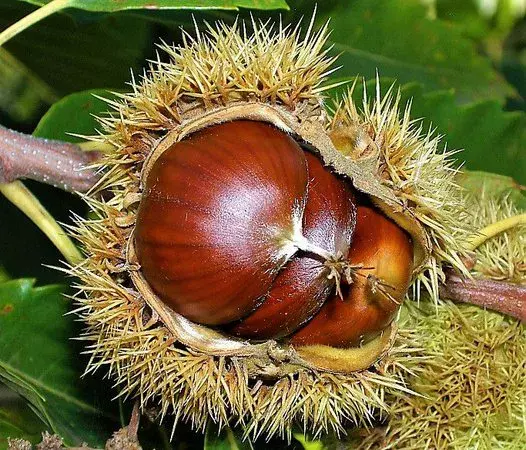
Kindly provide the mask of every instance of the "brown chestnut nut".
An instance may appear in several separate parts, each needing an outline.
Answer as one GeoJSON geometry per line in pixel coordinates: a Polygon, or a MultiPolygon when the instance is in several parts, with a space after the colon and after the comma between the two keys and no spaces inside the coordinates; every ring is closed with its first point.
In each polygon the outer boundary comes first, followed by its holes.
{"type": "MultiPolygon", "coordinates": [[[[227,332],[236,336],[257,339],[275,339],[289,335],[314,315],[326,300],[335,283],[335,277],[331,277],[331,269],[319,256],[308,252],[300,252],[281,270],[265,300],[257,310],[231,327],[227,328],[227,332]]],[[[311,242],[334,254],[347,257],[356,219],[356,210],[353,194],[350,187],[323,166],[319,158],[310,153],[306,153],[309,175],[308,193],[304,216],[304,236],[311,242]]]]}
{"type": "Polygon", "coordinates": [[[360,206],[357,210],[357,222],[349,254],[349,263],[353,268],[352,283],[344,288],[343,299],[336,294],[326,302],[312,320],[291,336],[290,342],[294,345],[328,345],[334,347],[344,347],[355,346],[373,337],[386,328],[393,318],[408,289],[410,283],[413,259],[413,252],[410,238],[400,227],[379,213],[368,207],[360,206]]]}
{"type": "Polygon", "coordinates": [[[173,145],[156,160],[148,176],[139,208],[135,232],[136,251],[143,275],[160,299],[177,312],[195,322],[213,325],[228,323],[245,316],[253,310],[270,288],[280,268],[298,249],[290,242],[300,233],[308,179],[308,173],[304,152],[291,137],[268,124],[243,120],[208,127],[173,145]]]}

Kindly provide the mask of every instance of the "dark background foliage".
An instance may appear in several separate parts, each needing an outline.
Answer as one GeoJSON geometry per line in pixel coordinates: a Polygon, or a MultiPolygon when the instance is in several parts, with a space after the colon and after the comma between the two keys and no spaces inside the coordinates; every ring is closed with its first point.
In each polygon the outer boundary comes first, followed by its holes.
{"type": "MultiPolygon", "coordinates": [[[[490,179],[504,190],[526,182],[526,32],[525,3],[517,0],[494,0],[494,10],[483,9],[477,0],[353,0],[342,2],[334,0],[319,2],[316,21],[319,25],[330,18],[333,31],[330,40],[342,66],[334,75],[334,81],[362,76],[373,81],[378,70],[383,90],[396,81],[404,103],[412,98],[414,118],[424,117],[424,127],[434,126],[451,148],[465,149],[458,156],[468,170],[498,173],[503,176],[474,175],[474,180],[490,179]]],[[[236,17],[277,18],[295,24],[303,17],[310,18],[316,3],[310,0],[170,1],[120,0],[117,11],[110,10],[118,3],[99,0],[75,0],[76,7],[43,20],[0,47],[0,124],[40,136],[75,141],[67,132],[91,134],[96,124],[90,114],[105,110],[105,105],[90,94],[125,89],[131,73],[140,74],[160,41],[179,42],[181,25],[191,31],[193,16],[198,24],[219,19],[232,23],[236,17]],[[156,10],[151,6],[175,6],[179,8],[156,10]]],[[[78,334],[78,327],[71,316],[63,316],[71,307],[61,294],[69,282],[61,273],[42,265],[57,265],[61,256],[33,224],[12,205],[0,197],[0,379],[5,383],[0,389],[0,449],[6,448],[7,436],[24,438],[37,442],[42,429],[57,432],[71,444],[86,441],[93,446],[102,444],[128,417],[130,405],[106,401],[116,393],[110,385],[90,376],[78,381],[84,363],[80,345],[68,339],[78,334]]],[[[171,423],[160,427],[144,420],[140,435],[146,448],[234,448],[225,434],[216,439],[210,430],[205,441],[182,425],[175,430],[175,440],[170,444],[171,423]]],[[[79,199],[50,187],[30,182],[26,183],[58,221],[67,222],[72,211],[82,214],[86,211],[79,199]]],[[[0,4],[0,31],[21,18],[46,1],[3,0],[0,4]]],[[[301,448],[302,444],[274,441],[265,448],[301,448]]]]}

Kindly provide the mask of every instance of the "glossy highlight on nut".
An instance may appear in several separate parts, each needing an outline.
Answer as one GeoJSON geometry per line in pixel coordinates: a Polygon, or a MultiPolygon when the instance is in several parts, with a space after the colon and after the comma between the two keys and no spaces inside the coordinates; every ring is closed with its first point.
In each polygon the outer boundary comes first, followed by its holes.
{"type": "Polygon", "coordinates": [[[389,325],[409,285],[413,255],[411,241],[398,226],[370,207],[358,206],[349,181],[338,178],[316,155],[302,149],[292,137],[265,123],[245,120],[210,126],[170,146],[156,161],[148,174],[138,212],[134,238],[143,276],[162,301],[184,317],[200,324],[222,326],[227,335],[256,340],[288,338],[294,346],[327,345],[340,348],[356,346],[374,337],[389,325]]]}

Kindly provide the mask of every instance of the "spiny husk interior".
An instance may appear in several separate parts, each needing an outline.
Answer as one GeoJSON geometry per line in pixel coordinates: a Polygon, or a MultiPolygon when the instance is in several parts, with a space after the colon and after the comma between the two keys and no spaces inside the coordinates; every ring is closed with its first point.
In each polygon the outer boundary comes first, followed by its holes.
{"type": "Polygon", "coordinates": [[[75,311],[89,327],[81,338],[87,342],[87,352],[92,355],[86,373],[103,369],[108,376],[114,379],[122,397],[138,396],[142,407],[156,406],[161,420],[167,415],[173,416],[174,426],[180,420],[189,421],[197,429],[204,430],[207,420],[211,419],[221,426],[228,423],[241,425],[252,437],[278,435],[289,438],[293,423],[300,423],[304,428],[320,434],[330,431],[341,433],[348,422],[368,427],[378,414],[387,414],[389,407],[384,400],[387,392],[407,391],[404,385],[405,363],[410,364],[418,350],[409,345],[412,340],[409,330],[398,333],[396,348],[389,356],[368,370],[349,375],[332,374],[313,370],[305,370],[270,383],[249,379],[249,369],[241,357],[214,357],[180,346],[151,310],[126,283],[124,270],[119,277],[116,271],[125,267],[109,267],[103,263],[121,252],[115,242],[122,241],[122,229],[107,214],[111,209],[101,203],[94,213],[103,209],[105,217],[94,218],[89,223],[81,222],[77,227],[78,236],[84,244],[89,246],[99,265],[93,266],[93,258],[70,270],[79,280],[76,298],[82,305],[75,311]]]}
{"type": "MultiPolygon", "coordinates": [[[[231,103],[258,102],[285,109],[306,123],[310,120],[324,126],[327,122],[320,95],[322,82],[329,73],[332,60],[322,48],[328,35],[326,27],[314,34],[310,28],[304,40],[299,39],[299,30],[255,24],[253,34],[220,24],[193,39],[188,34],[182,47],[163,47],[170,57],[170,62],[155,61],[139,82],[133,81],[131,94],[118,94],[109,103],[116,112],[100,119],[104,131],[94,139],[115,146],[95,166],[104,173],[100,182],[85,198],[93,211],[90,219],[78,218],[72,232],[82,244],[88,257],[83,263],[70,269],[71,274],[79,278],[77,300],[80,305],[77,312],[88,326],[83,337],[91,357],[87,373],[104,367],[120,389],[120,396],[139,396],[142,406],[159,405],[159,416],[173,415],[175,423],[183,418],[201,430],[209,418],[221,424],[237,422],[252,436],[290,435],[292,424],[298,422],[317,435],[329,431],[342,432],[347,421],[364,426],[390,410],[384,400],[387,393],[407,392],[403,380],[405,363],[419,358],[417,350],[411,349],[409,332],[401,332],[392,352],[368,370],[344,376],[313,369],[299,371],[269,383],[249,380],[249,369],[242,358],[213,356],[188,348],[177,342],[130,282],[129,270],[134,270],[126,259],[126,246],[132,232],[140,189],[141,170],[145,160],[161,138],[188,119],[231,103]],[[96,200],[102,191],[110,191],[112,195],[107,201],[96,200]]],[[[447,159],[433,154],[437,146],[425,144],[407,126],[401,133],[395,104],[378,100],[383,107],[355,117],[349,99],[345,107],[349,120],[360,120],[367,128],[380,130],[385,142],[394,142],[392,135],[415,141],[410,146],[399,144],[400,152],[415,153],[411,156],[386,156],[385,189],[404,199],[399,183],[405,180],[395,168],[397,158],[413,171],[410,182],[419,183],[418,172],[429,171],[428,177],[449,181],[447,174],[451,169],[447,159]]],[[[426,230],[433,230],[438,216],[425,216],[423,206],[419,212],[426,230]]],[[[418,194],[422,197],[435,195],[437,185],[431,184],[430,191],[418,194]]],[[[443,206],[441,197],[426,204],[443,206]]],[[[378,143],[383,152],[383,141],[378,143]]]]}
{"type": "Polygon", "coordinates": [[[461,259],[468,238],[473,232],[473,227],[458,217],[466,215],[463,191],[454,180],[458,170],[452,157],[456,152],[439,149],[441,137],[431,130],[424,131],[420,122],[410,118],[410,104],[406,105],[403,115],[399,113],[400,93],[394,95],[392,87],[383,97],[380,93],[380,86],[377,80],[376,94],[370,99],[364,84],[364,95],[361,108],[357,107],[352,98],[354,85],[337,105],[328,128],[329,133],[338,135],[343,130],[350,131],[348,139],[353,140],[349,149],[343,149],[351,158],[367,162],[402,203],[404,208],[422,224],[430,241],[430,255],[423,269],[417,276],[413,291],[419,296],[422,284],[437,301],[439,283],[445,280],[443,265],[448,265],[465,274],[469,273],[461,259]]]}

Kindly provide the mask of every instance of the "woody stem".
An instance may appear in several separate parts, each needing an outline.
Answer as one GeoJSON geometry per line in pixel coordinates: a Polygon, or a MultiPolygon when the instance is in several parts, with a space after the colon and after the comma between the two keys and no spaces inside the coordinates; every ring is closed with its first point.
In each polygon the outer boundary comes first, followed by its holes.
{"type": "Polygon", "coordinates": [[[19,179],[31,179],[49,184],[67,191],[72,191],[86,192],[97,182],[98,176],[93,169],[84,168],[100,156],[97,152],[85,152],[77,145],[60,141],[38,138],[11,130],[0,126],[0,184],[12,182],[19,179]]]}
{"type": "Polygon", "coordinates": [[[62,228],[38,200],[23,184],[20,179],[27,178],[53,185],[67,191],[85,192],[92,188],[99,178],[97,173],[92,169],[83,168],[100,156],[97,152],[85,153],[79,146],[63,142],[38,138],[13,131],[0,126],[0,192],[30,218],[46,235],[62,254],[68,263],[76,264],[82,260],[82,255],[62,228]]]}
{"type": "Polygon", "coordinates": [[[452,271],[447,271],[446,281],[440,288],[440,293],[441,297],[460,302],[468,303],[493,310],[516,318],[523,322],[526,322],[526,286],[512,283],[487,279],[479,279],[475,278],[471,279],[460,276],[452,271]]]}

